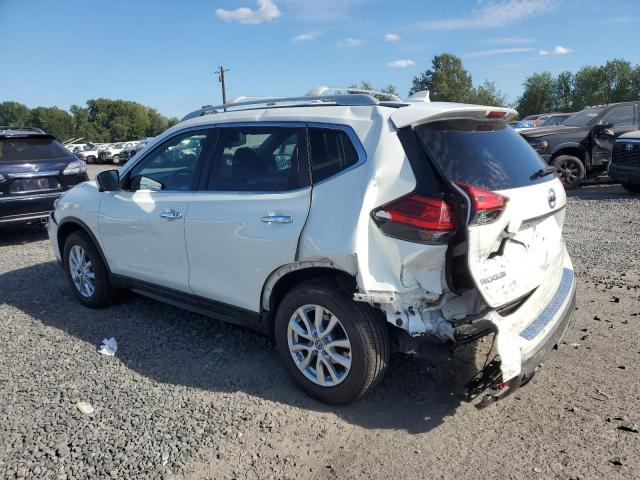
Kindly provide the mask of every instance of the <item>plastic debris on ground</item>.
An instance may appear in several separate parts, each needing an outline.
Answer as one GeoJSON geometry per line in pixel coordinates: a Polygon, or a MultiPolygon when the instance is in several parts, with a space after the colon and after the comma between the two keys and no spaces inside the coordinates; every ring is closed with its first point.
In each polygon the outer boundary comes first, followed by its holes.
{"type": "Polygon", "coordinates": [[[85,414],[91,414],[95,411],[94,407],[90,404],[86,402],[79,402],[75,404],[75,407],[80,413],[85,414]]]}
{"type": "Polygon", "coordinates": [[[114,356],[117,350],[117,343],[116,338],[112,337],[108,339],[103,339],[102,344],[99,348],[99,353],[109,356],[114,356]]]}

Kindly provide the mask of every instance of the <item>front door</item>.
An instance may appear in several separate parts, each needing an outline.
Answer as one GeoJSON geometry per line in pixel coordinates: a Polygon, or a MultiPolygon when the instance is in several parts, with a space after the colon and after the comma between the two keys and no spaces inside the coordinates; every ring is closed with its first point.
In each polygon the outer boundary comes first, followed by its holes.
{"type": "Polygon", "coordinates": [[[104,251],[113,273],[187,292],[189,270],[184,235],[184,223],[208,146],[211,130],[202,129],[176,135],[152,150],[123,175],[120,192],[105,192],[100,205],[100,231],[104,251]]]}
{"type": "Polygon", "coordinates": [[[305,130],[303,125],[290,124],[265,126],[219,126],[220,133],[207,182],[194,196],[186,216],[185,231],[190,267],[190,288],[199,296],[256,312],[260,311],[260,299],[263,285],[270,274],[279,267],[295,261],[298,241],[309,211],[311,195],[306,151],[305,130]]]}
{"type": "Polygon", "coordinates": [[[603,117],[599,126],[594,130],[592,141],[592,167],[601,166],[606,165],[610,161],[615,140],[622,134],[638,129],[638,120],[636,120],[635,108],[633,104],[627,104],[615,107],[608,111],[603,117]]]}

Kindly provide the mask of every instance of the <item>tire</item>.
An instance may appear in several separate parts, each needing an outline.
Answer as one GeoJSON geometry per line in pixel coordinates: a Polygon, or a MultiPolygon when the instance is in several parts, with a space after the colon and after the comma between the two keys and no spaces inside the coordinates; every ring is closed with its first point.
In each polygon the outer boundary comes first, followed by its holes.
{"type": "Polygon", "coordinates": [[[108,271],[96,247],[90,238],[83,232],[76,232],[69,235],[65,242],[63,252],[63,264],[66,275],[73,292],[81,303],[90,308],[99,308],[107,306],[113,303],[115,292],[110,280],[108,271]],[[72,265],[80,253],[84,253],[83,260],[88,260],[89,264],[84,270],[85,274],[83,278],[78,278],[77,268],[72,274],[72,265]],[[84,288],[88,282],[93,284],[93,289],[84,288]],[[89,278],[92,273],[94,278],[89,278]]]}
{"type": "Polygon", "coordinates": [[[87,163],[90,164],[96,163],[96,157],[92,156],[88,156],[90,157],[87,157],[87,163]]]}
{"type": "Polygon", "coordinates": [[[640,194],[640,184],[636,184],[622,183],[622,187],[626,190],[631,193],[638,194],[640,194]]]}
{"type": "MultiPolygon", "coordinates": [[[[342,289],[332,281],[313,280],[300,284],[289,292],[280,303],[276,314],[274,333],[278,353],[296,383],[309,395],[327,404],[342,404],[351,402],[361,397],[376,386],[384,376],[389,362],[390,346],[386,322],[370,305],[356,302],[342,289]],[[311,340],[298,336],[290,326],[298,316],[301,309],[309,308],[309,326],[313,329],[315,321],[315,313],[318,306],[323,309],[323,334],[310,334],[311,340]],[[344,344],[345,338],[350,347],[348,351],[331,345],[344,344]],[[335,357],[344,362],[350,359],[348,369],[341,363],[335,363],[335,357]],[[335,381],[327,364],[331,364],[338,381],[335,381]],[[290,343],[297,349],[304,344],[303,350],[291,352],[290,343]],[[338,320],[330,330],[332,315],[338,320]],[[322,377],[316,368],[320,362],[325,364],[320,366],[322,377]],[[304,369],[297,365],[306,363],[310,365],[304,369]],[[322,350],[315,350],[319,340],[322,350]],[[309,363],[307,356],[313,358],[309,363]]],[[[299,322],[298,327],[309,333],[301,326],[304,322],[299,322]]]]}
{"type": "Polygon", "coordinates": [[[120,157],[118,155],[114,155],[112,158],[112,162],[114,165],[118,165],[120,162],[120,157]]]}
{"type": "Polygon", "coordinates": [[[586,175],[586,170],[584,165],[581,160],[577,157],[569,155],[560,155],[551,162],[551,165],[556,167],[560,170],[562,182],[566,190],[574,189],[580,186],[586,175]]]}

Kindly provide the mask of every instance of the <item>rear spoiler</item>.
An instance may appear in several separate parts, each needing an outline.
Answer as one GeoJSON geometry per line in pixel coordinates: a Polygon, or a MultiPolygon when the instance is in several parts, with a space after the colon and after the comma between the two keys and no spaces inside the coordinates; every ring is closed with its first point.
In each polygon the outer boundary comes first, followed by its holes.
{"type": "Polygon", "coordinates": [[[399,109],[391,115],[391,120],[396,128],[400,128],[446,119],[501,119],[507,121],[513,118],[517,115],[517,111],[508,108],[441,102],[433,102],[429,103],[414,103],[404,108],[399,109]]]}

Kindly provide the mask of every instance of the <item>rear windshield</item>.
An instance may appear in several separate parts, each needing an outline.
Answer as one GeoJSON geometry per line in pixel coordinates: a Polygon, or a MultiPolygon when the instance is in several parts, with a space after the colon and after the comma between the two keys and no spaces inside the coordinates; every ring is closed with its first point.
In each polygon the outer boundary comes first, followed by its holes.
{"type": "Polygon", "coordinates": [[[62,158],[66,158],[70,156],[69,151],[56,140],[53,138],[35,138],[0,138],[0,162],[10,162],[23,161],[42,160],[62,158]]]}
{"type": "Polygon", "coordinates": [[[449,180],[464,183],[491,190],[502,190],[527,186],[548,181],[555,178],[551,175],[540,178],[531,178],[533,174],[547,165],[519,134],[502,121],[466,120],[447,120],[430,123],[416,127],[416,131],[431,158],[440,166],[449,180]]]}

